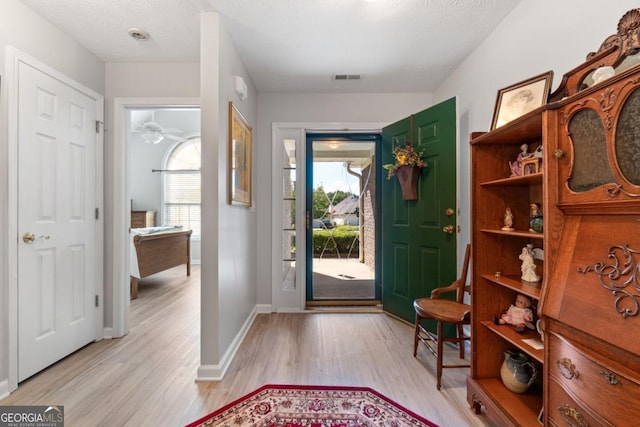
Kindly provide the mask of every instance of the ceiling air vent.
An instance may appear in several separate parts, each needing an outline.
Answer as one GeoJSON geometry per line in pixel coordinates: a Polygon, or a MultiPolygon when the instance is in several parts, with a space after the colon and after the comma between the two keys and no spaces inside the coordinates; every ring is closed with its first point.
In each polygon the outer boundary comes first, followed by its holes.
{"type": "Polygon", "coordinates": [[[363,77],[359,74],[333,74],[332,76],[332,80],[340,81],[349,80],[359,80],[363,77]]]}

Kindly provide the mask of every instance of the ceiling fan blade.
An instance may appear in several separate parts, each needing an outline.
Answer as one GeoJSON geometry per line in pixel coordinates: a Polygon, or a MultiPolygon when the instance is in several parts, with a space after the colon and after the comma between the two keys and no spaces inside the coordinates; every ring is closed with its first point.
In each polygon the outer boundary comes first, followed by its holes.
{"type": "Polygon", "coordinates": [[[178,128],[163,128],[163,133],[166,133],[175,134],[177,133],[180,134],[184,132],[180,129],[178,128]]]}
{"type": "Polygon", "coordinates": [[[145,130],[144,126],[140,123],[134,122],[132,120],[131,125],[131,131],[134,132],[144,132],[145,130]]]}
{"type": "Polygon", "coordinates": [[[143,130],[147,131],[148,132],[163,133],[164,129],[158,123],[150,121],[143,123],[142,126],[143,130]]]}
{"type": "Polygon", "coordinates": [[[186,138],[179,137],[175,135],[164,133],[163,136],[168,139],[170,139],[181,142],[186,140],[184,139],[186,138]]]}

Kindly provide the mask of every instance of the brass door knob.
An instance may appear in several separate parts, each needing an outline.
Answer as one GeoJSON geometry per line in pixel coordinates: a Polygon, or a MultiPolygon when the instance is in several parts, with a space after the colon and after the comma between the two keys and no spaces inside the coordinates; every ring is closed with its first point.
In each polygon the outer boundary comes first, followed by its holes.
{"type": "Polygon", "coordinates": [[[444,227],[443,228],[443,232],[447,233],[448,234],[453,234],[455,231],[455,226],[453,225],[448,225],[444,227]]]}
{"type": "Polygon", "coordinates": [[[35,234],[28,232],[24,234],[22,238],[25,243],[32,243],[36,241],[38,239],[47,240],[51,237],[48,235],[36,236],[35,234]]]}

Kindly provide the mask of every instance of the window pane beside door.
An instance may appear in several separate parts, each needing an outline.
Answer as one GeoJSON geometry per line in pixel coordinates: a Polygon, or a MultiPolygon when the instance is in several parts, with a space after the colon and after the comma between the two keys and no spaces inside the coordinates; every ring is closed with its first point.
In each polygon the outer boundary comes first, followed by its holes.
{"type": "Polygon", "coordinates": [[[295,278],[296,240],[296,197],[295,193],[296,175],[295,150],[295,140],[284,139],[283,142],[283,149],[282,153],[283,157],[282,184],[283,217],[282,238],[282,267],[283,290],[296,290],[295,278]]]}

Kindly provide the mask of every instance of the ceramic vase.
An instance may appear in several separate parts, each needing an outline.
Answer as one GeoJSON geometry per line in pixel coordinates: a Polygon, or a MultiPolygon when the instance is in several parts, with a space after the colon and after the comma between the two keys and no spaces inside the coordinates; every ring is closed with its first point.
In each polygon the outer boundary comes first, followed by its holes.
{"type": "Polygon", "coordinates": [[[503,384],[510,390],[515,393],[525,393],[538,376],[538,370],[525,354],[513,351],[504,351],[504,361],[501,367],[500,373],[503,384]]]}

